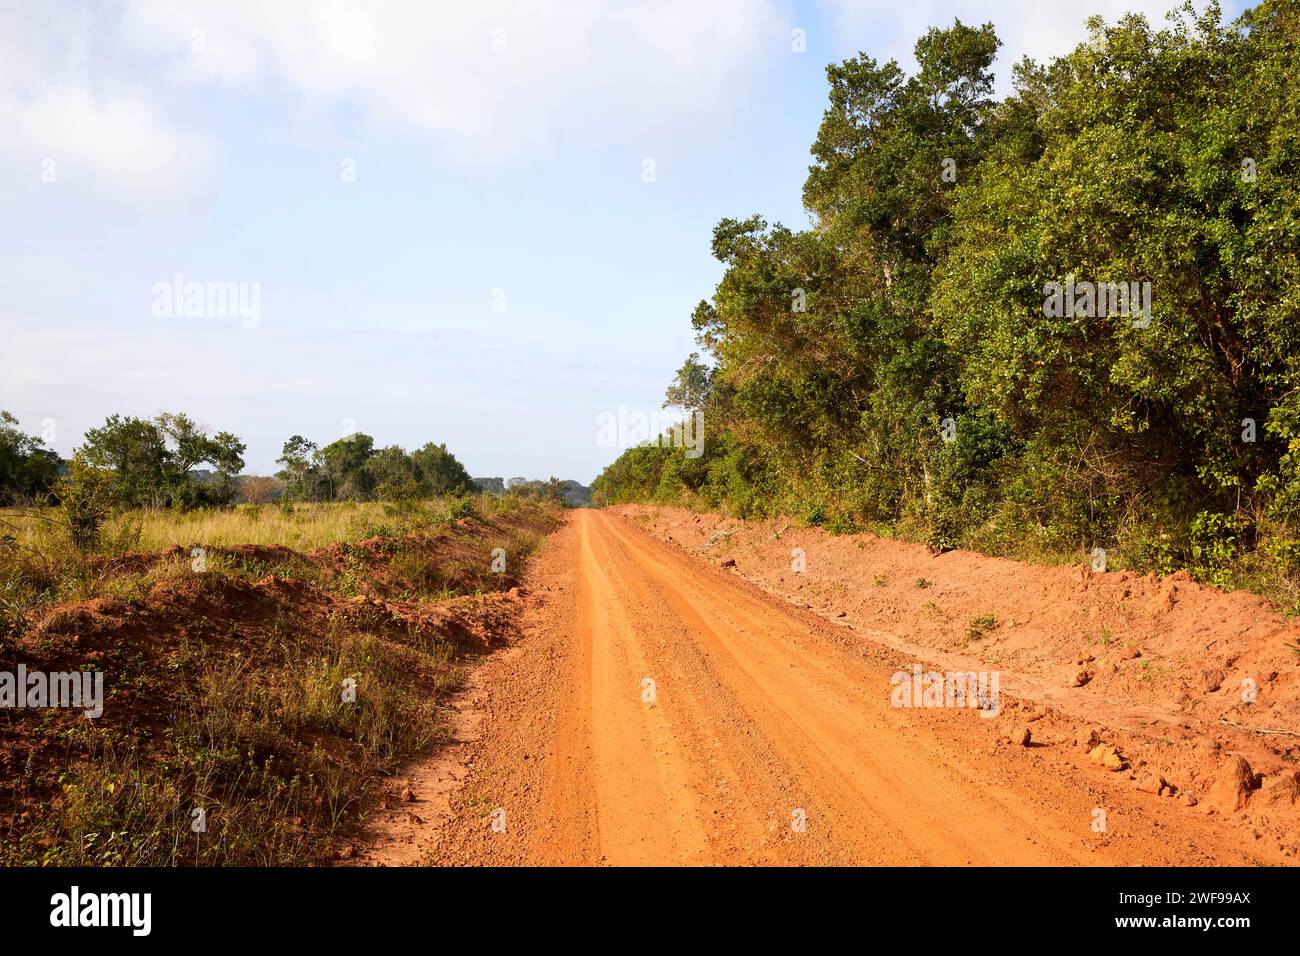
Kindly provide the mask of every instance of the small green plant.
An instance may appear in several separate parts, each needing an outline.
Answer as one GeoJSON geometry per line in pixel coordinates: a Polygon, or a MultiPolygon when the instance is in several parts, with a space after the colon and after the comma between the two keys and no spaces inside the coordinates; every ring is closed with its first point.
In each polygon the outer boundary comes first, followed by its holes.
{"type": "Polygon", "coordinates": [[[464,496],[449,503],[448,508],[448,515],[451,521],[454,521],[475,516],[474,502],[472,498],[468,496],[464,496]]]}
{"type": "Polygon", "coordinates": [[[919,589],[927,589],[932,586],[932,582],[923,577],[921,577],[916,580],[915,586],[919,589]]]}
{"type": "Polygon", "coordinates": [[[1231,573],[1230,566],[1236,553],[1236,544],[1240,528],[1237,520],[1224,514],[1201,511],[1193,518],[1190,529],[1190,540],[1191,572],[1197,579],[1219,588],[1226,588],[1230,585],[1231,573]]]}
{"type": "Polygon", "coordinates": [[[1098,643],[1104,646],[1107,646],[1113,643],[1114,638],[1108,627],[1102,627],[1098,636],[1094,639],[1094,643],[1098,643]]]}
{"type": "Polygon", "coordinates": [[[972,618],[967,627],[967,640],[979,640],[987,633],[996,628],[998,624],[997,618],[992,614],[986,614],[972,618]]]}

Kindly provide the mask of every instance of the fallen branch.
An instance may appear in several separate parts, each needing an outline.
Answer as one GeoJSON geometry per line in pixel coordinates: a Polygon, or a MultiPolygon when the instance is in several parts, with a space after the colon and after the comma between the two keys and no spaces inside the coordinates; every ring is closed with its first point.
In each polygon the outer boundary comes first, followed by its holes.
{"type": "Polygon", "coordinates": [[[1219,720],[1220,723],[1244,730],[1257,735],[1280,735],[1300,738],[1300,732],[1283,729],[1269,728],[1257,728],[1221,717],[1219,720]]]}
{"type": "Polygon", "coordinates": [[[720,541],[730,536],[733,532],[729,531],[720,530],[716,532],[707,540],[702,549],[704,551],[710,550],[713,547],[720,541]]]}

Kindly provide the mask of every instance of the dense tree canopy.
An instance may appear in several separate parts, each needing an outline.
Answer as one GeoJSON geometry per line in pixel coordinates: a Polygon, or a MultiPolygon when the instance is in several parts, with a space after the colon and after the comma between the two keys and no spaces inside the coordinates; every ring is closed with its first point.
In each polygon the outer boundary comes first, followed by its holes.
{"type": "Polygon", "coordinates": [[[61,460],[38,437],[25,434],[10,413],[0,410],[0,505],[67,499],[75,494],[93,505],[93,509],[224,506],[238,499],[265,504],[279,495],[288,501],[397,500],[469,493],[475,490],[467,471],[444,444],[429,443],[409,454],[398,445],[376,448],[372,436],[356,433],[322,447],[296,434],[283,445],[277,479],[241,474],[245,444],[230,432],[212,432],[183,413],[163,413],[150,420],[113,414],[98,428],[89,429],[60,481],[61,460]]]}
{"type": "Polygon", "coordinates": [[[234,479],[242,468],[245,444],[228,431],[212,434],[182,413],[162,413],[152,420],[111,415],[101,427],[88,430],[77,454],[88,466],[112,473],[114,494],[119,504],[136,507],[193,506],[226,503],[235,495],[234,479]],[[207,475],[194,473],[202,466],[208,466],[207,475]]]}
{"type": "Polygon", "coordinates": [[[1049,64],[1019,63],[1011,97],[995,100],[990,72],[999,43],[991,26],[932,29],[916,43],[916,75],[861,55],[828,68],[830,93],[803,193],[814,226],[800,232],[752,218],[722,220],[713,232],[713,251],[726,270],[712,298],[696,307],[691,322],[714,367],[700,374],[689,361],[668,391],[675,406],[688,381],[707,381],[705,456],[691,461],[678,449],[632,448],[600,476],[595,487],[604,500],[700,500],[745,514],[792,513],[837,527],[890,525],[923,533],[941,547],[961,543],[988,549],[1118,547],[1134,567],[1188,567],[1213,580],[1233,555],[1252,548],[1292,576],[1300,569],[1294,522],[1300,487],[1300,147],[1300,3],[1268,0],[1228,25],[1213,3],[1199,15],[1188,5],[1162,30],[1133,15],[1112,24],[1091,20],[1089,41],[1049,64]],[[1051,284],[1078,291],[1068,308],[1052,308],[1051,284]]]}
{"type": "Polygon", "coordinates": [[[7,411],[0,410],[0,506],[39,500],[51,491],[58,473],[59,460],[57,455],[44,447],[42,438],[26,434],[19,427],[18,419],[7,411]]]}
{"type": "Polygon", "coordinates": [[[283,484],[285,497],[291,501],[364,500],[374,498],[393,500],[466,493],[474,490],[469,474],[444,444],[429,443],[410,453],[396,445],[375,449],[372,436],[356,433],[321,447],[296,434],[287,441],[277,462],[282,467],[277,476],[283,484]]]}

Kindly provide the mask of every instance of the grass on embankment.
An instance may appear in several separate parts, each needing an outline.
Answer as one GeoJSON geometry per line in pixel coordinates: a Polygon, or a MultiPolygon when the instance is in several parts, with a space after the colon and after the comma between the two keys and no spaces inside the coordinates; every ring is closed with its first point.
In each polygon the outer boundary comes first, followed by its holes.
{"type": "MultiPolygon", "coordinates": [[[[115,566],[100,557],[52,556],[76,577],[51,583],[0,643],[0,670],[99,670],[105,674],[104,715],[93,721],[68,710],[0,709],[0,862],[9,865],[279,865],[322,861],[355,829],[373,783],[445,733],[438,708],[460,683],[465,658],[500,638],[510,623],[510,600],[487,592],[507,588],[554,520],[553,510],[535,504],[485,499],[404,506],[338,505],[279,512],[135,516],[153,529],[152,545],[181,544],[187,551],[115,566]],[[250,525],[260,546],[309,541],[322,552],[240,551],[235,533],[250,525]],[[202,574],[194,571],[187,548],[198,543],[213,550],[202,574]],[[510,574],[494,574],[489,564],[493,547],[506,549],[510,574]],[[343,699],[354,680],[355,701],[343,699]],[[192,536],[201,528],[216,539],[192,536]]],[[[29,542],[0,556],[0,572],[22,585],[27,563],[48,557],[32,550],[29,542]]]]}
{"type": "MultiPolygon", "coordinates": [[[[454,498],[396,503],[358,502],[296,504],[290,507],[246,505],[228,509],[129,511],[113,515],[104,525],[100,550],[87,556],[73,547],[56,509],[0,509],[0,648],[6,636],[21,629],[23,619],[38,607],[109,595],[126,596],[153,585],[161,577],[189,566],[191,548],[218,549],[246,546],[283,547],[299,553],[375,537],[398,541],[405,537],[450,528],[460,519],[472,514],[490,522],[494,515],[517,513],[527,502],[484,495],[474,499],[454,498]],[[178,547],[188,552],[151,563],[140,574],[122,574],[123,557],[178,547]]],[[[255,556],[226,556],[212,555],[213,563],[250,573],[287,573],[283,567],[259,562],[255,556]]],[[[308,562],[298,561],[292,575],[314,581],[314,570],[308,562]]],[[[346,582],[338,586],[346,593],[346,582]]]]}

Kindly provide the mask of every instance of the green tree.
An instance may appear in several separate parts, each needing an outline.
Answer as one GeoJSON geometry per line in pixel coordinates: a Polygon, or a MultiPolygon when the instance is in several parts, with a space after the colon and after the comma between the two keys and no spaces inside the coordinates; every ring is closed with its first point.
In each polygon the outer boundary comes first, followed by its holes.
{"type": "Polygon", "coordinates": [[[667,389],[663,408],[679,408],[689,412],[701,409],[707,402],[711,389],[711,369],[699,359],[699,352],[692,352],[677,373],[667,389]]]}
{"type": "Polygon", "coordinates": [[[373,437],[362,433],[356,433],[340,439],[319,449],[316,458],[330,492],[330,497],[334,499],[366,500],[374,490],[374,476],[366,467],[375,450],[373,437]]]}
{"type": "Polygon", "coordinates": [[[286,501],[316,501],[333,495],[329,491],[328,483],[317,464],[318,445],[298,435],[294,435],[284,443],[281,454],[277,461],[282,469],[275,475],[283,484],[283,496],[286,501]]]}
{"type": "Polygon", "coordinates": [[[0,504],[9,505],[41,499],[50,493],[58,473],[59,459],[55,453],[43,447],[43,441],[40,437],[27,435],[19,427],[18,419],[7,411],[0,410],[0,504]]]}
{"type": "Polygon", "coordinates": [[[389,500],[416,499],[427,493],[420,479],[420,472],[411,456],[399,446],[394,445],[377,450],[366,464],[375,494],[379,498],[389,500]]]}
{"type": "Polygon", "coordinates": [[[420,480],[427,493],[434,496],[467,493],[474,490],[470,475],[464,467],[447,448],[445,444],[435,444],[431,442],[411,453],[411,459],[418,472],[420,480]]]}
{"type": "MultiPolygon", "coordinates": [[[[784,511],[841,529],[878,521],[929,534],[933,543],[1013,548],[1029,540],[1065,548],[1116,544],[1140,566],[1185,566],[1221,584],[1236,553],[1253,546],[1300,584],[1300,178],[1300,100],[1293,92],[1300,65],[1298,0],[1266,0],[1227,26],[1214,2],[1200,13],[1186,4],[1163,30],[1137,16],[1089,21],[1090,40],[1048,64],[1019,63],[1011,96],[994,100],[991,67],[999,43],[989,25],[932,29],[917,41],[915,74],[863,54],[827,68],[829,95],[803,194],[814,228],[798,232],[754,218],[721,220],[711,246],[724,271],[715,291],[690,316],[698,343],[714,359],[704,400],[709,435],[702,458],[689,460],[676,449],[629,448],[592,485],[599,501],[696,501],[746,515],[784,511]],[[1048,290],[1072,280],[1104,284],[1103,303],[1083,298],[1080,310],[1053,307],[1048,290]],[[1137,299],[1119,310],[1119,283],[1137,299]]],[[[667,404],[680,407],[704,385],[698,355],[691,356],[669,385],[667,404]]]]}
{"type": "Polygon", "coordinates": [[[127,506],[162,507],[172,505],[184,507],[228,503],[234,495],[234,479],[242,468],[245,445],[228,431],[212,435],[183,414],[165,413],[152,420],[111,415],[101,427],[88,430],[83,444],[78,451],[89,467],[110,470],[114,479],[114,491],[119,503],[127,506]],[[210,465],[215,475],[209,480],[201,480],[193,473],[201,465],[210,465]]]}

